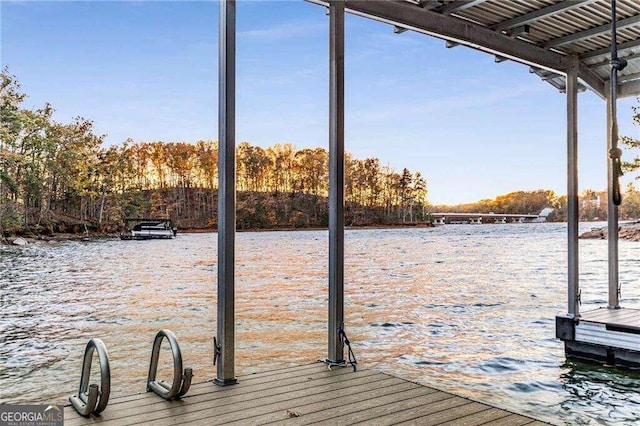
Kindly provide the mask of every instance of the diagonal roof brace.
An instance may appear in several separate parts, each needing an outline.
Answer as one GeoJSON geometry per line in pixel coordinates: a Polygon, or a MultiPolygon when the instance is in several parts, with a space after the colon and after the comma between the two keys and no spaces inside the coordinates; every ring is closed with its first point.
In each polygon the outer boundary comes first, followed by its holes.
{"type": "Polygon", "coordinates": [[[587,66],[576,57],[573,57],[578,64],[578,78],[588,87],[595,93],[603,99],[606,99],[605,85],[604,81],[587,66]]]}

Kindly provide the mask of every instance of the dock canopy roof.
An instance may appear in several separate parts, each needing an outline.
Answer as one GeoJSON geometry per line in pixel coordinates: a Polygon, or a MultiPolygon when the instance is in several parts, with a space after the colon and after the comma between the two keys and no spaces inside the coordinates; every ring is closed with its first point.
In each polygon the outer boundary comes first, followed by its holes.
{"type": "MultiPolygon", "coordinates": [[[[447,47],[464,45],[496,55],[496,62],[511,60],[530,65],[531,71],[561,91],[566,90],[565,73],[576,66],[581,84],[605,99],[611,70],[611,0],[386,0],[345,0],[346,11],[393,25],[396,33],[412,30],[446,40],[447,47]]],[[[617,31],[618,57],[626,59],[629,64],[618,75],[618,91],[619,97],[640,95],[640,2],[636,0],[617,0],[617,31]]],[[[307,0],[314,3],[328,5],[327,0],[307,0]]]]}

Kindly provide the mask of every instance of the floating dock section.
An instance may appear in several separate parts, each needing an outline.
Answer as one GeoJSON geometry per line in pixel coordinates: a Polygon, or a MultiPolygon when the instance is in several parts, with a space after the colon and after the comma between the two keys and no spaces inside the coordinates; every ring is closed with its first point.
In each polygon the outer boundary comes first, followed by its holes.
{"type": "Polygon", "coordinates": [[[593,311],[584,312],[576,321],[572,316],[557,316],[556,321],[557,337],[565,341],[565,349],[567,356],[580,359],[599,362],[611,365],[636,369],[640,369],[640,310],[620,308],[616,309],[601,308],[593,311]]]}
{"type": "Polygon", "coordinates": [[[100,415],[86,418],[78,415],[71,406],[66,406],[64,412],[65,426],[100,424],[115,426],[150,424],[157,425],[257,425],[271,423],[298,424],[323,423],[335,426],[356,424],[479,425],[541,426],[546,423],[382,373],[369,370],[353,372],[352,368],[336,368],[331,370],[322,362],[239,377],[237,385],[222,387],[208,381],[192,385],[188,394],[179,400],[165,401],[152,392],[148,392],[112,399],[107,409],[100,415]]]}

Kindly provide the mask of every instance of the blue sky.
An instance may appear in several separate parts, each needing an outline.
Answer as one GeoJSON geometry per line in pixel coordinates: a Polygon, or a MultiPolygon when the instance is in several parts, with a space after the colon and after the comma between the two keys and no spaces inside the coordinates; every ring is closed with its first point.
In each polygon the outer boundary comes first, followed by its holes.
{"type": "MultiPolygon", "coordinates": [[[[390,26],[350,15],[346,22],[346,148],[358,158],[374,156],[399,171],[404,167],[421,172],[428,180],[430,201],[436,204],[470,202],[517,190],[551,189],[562,195],[566,192],[565,96],[527,71],[529,67],[511,62],[495,64],[492,56],[461,47],[446,49],[442,40],[407,32],[396,36],[390,26]]],[[[1,1],[1,62],[18,78],[29,97],[25,106],[38,107],[48,102],[55,106],[55,119],[65,123],[78,114],[95,122],[96,133],[107,134],[106,144],[118,144],[130,137],[137,141],[178,141],[217,140],[217,71],[218,3],[208,1],[1,1]]],[[[282,1],[238,1],[237,78],[237,138],[263,147],[288,141],[298,147],[328,146],[328,20],[324,8],[299,0],[282,1]]],[[[579,96],[580,188],[601,190],[606,187],[605,103],[590,92],[579,96]]],[[[640,138],[640,127],[631,125],[631,106],[638,104],[634,97],[619,101],[620,133],[640,138]]]]}

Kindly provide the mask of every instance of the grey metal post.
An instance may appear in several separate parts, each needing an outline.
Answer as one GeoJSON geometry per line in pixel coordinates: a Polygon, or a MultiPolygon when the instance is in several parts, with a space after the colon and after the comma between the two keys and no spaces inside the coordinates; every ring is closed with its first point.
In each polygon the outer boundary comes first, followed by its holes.
{"type": "MultiPolygon", "coordinates": [[[[618,207],[614,202],[613,185],[616,178],[614,175],[614,165],[611,160],[607,160],[608,196],[608,296],[608,309],[619,309],[619,275],[618,260],[619,256],[618,249],[618,228],[619,214],[618,207]]],[[[607,153],[613,148],[611,128],[613,124],[614,102],[610,94],[606,97],[607,113],[607,153]]]]}
{"type": "Polygon", "coordinates": [[[329,5],[330,25],[330,41],[329,136],[329,272],[328,361],[338,363],[344,361],[343,346],[338,330],[343,327],[344,319],[344,0],[331,0],[329,5]]]}
{"type": "Polygon", "coordinates": [[[577,103],[578,98],[577,83],[577,66],[572,66],[568,71],[566,77],[567,119],[567,197],[568,211],[567,215],[568,229],[568,313],[575,317],[579,316],[579,243],[578,236],[579,214],[578,189],[578,158],[577,103]]]}
{"type": "Polygon", "coordinates": [[[236,4],[235,0],[222,0],[220,4],[219,43],[219,113],[218,121],[219,131],[219,157],[218,161],[219,175],[218,204],[218,280],[217,323],[217,341],[220,351],[217,361],[217,376],[214,381],[219,385],[229,385],[237,382],[234,373],[235,330],[234,315],[235,210],[236,206],[235,179],[235,16],[236,4]]]}

